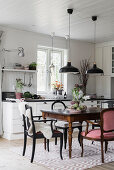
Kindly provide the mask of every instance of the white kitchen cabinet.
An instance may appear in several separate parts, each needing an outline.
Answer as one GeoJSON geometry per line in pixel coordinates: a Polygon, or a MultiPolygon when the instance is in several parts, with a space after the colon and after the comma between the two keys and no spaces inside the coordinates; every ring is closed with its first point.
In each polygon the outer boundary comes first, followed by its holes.
{"type": "MultiPolygon", "coordinates": [[[[23,125],[22,127],[23,123],[22,116],[21,116],[19,111],[18,108],[18,103],[6,102],[2,102],[3,106],[3,138],[5,138],[9,140],[18,139],[22,139],[23,137],[23,125]]],[[[33,113],[33,115],[42,115],[41,111],[39,110],[46,109],[51,109],[51,104],[52,106],[53,101],[49,102],[45,102],[46,101],[42,102],[28,102],[28,105],[32,107],[33,113]]],[[[70,105],[70,101],[65,101],[65,103],[67,106],[70,105]]],[[[60,109],[60,106],[59,107],[60,109]]]]}
{"type": "MultiPolygon", "coordinates": [[[[35,115],[42,115],[41,111],[39,110],[45,109],[43,110],[47,109],[47,110],[51,109],[51,106],[54,101],[50,102],[37,102],[37,106],[36,104],[37,109],[35,110],[37,110],[37,114],[35,115]]],[[[56,109],[63,109],[63,107],[59,102],[56,106],[56,109]]],[[[66,106],[70,106],[71,105],[71,101],[62,101],[64,102],[66,106]]]]}
{"type": "Polygon", "coordinates": [[[103,69],[103,48],[101,47],[97,47],[95,50],[95,61],[97,65],[97,67],[103,69]]]}
{"type": "Polygon", "coordinates": [[[114,77],[114,45],[112,44],[104,43],[106,44],[101,44],[97,45],[96,50],[96,62],[98,67],[102,69],[103,69],[104,73],[104,76],[97,75],[96,78],[96,92],[97,96],[104,96],[106,98],[110,98],[114,95],[112,95],[113,93],[112,88],[113,90],[114,83],[112,83],[112,81],[111,77],[114,77]]]}
{"type": "Polygon", "coordinates": [[[103,82],[103,76],[96,76],[96,95],[99,96],[103,96],[103,90],[102,86],[103,82]]]}
{"type": "Polygon", "coordinates": [[[100,47],[96,47],[95,52],[95,59],[97,66],[98,67],[102,69],[103,69],[104,73],[104,75],[109,76],[111,76],[112,68],[112,63],[111,54],[112,56],[111,48],[112,50],[111,46],[102,46],[100,47]]]}
{"type": "Polygon", "coordinates": [[[23,137],[23,128],[22,124],[23,126],[22,116],[21,116],[19,111],[18,108],[18,104],[16,103],[7,102],[3,102],[3,137],[10,140],[17,139],[19,139],[23,137]]]}
{"type": "Polygon", "coordinates": [[[37,112],[36,116],[37,115],[42,115],[42,114],[41,110],[44,109],[44,110],[47,109],[47,110],[52,108],[51,107],[52,102],[37,102],[36,105],[37,110],[36,108],[37,112]]]}
{"type": "Polygon", "coordinates": [[[106,98],[111,98],[111,77],[109,76],[96,76],[96,92],[97,96],[104,96],[106,98]]]}
{"type": "Polygon", "coordinates": [[[81,104],[84,105],[86,105],[88,107],[97,107],[97,101],[85,101],[81,104]]]}
{"type": "Polygon", "coordinates": [[[110,46],[107,46],[103,47],[103,67],[104,75],[111,75],[111,66],[112,68],[111,59],[111,47],[110,46]]]}
{"type": "MultiPolygon", "coordinates": [[[[23,137],[23,125],[22,127],[23,123],[22,116],[20,114],[18,107],[18,103],[4,102],[3,103],[3,137],[9,140],[18,139],[24,138],[23,137]]],[[[46,104],[43,103],[45,102],[28,102],[28,106],[29,105],[31,106],[33,111],[33,115],[42,115],[41,111],[39,110],[44,109],[48,109],[49,107],[49,110],[51,106],[50,102],[46,104]]]]}

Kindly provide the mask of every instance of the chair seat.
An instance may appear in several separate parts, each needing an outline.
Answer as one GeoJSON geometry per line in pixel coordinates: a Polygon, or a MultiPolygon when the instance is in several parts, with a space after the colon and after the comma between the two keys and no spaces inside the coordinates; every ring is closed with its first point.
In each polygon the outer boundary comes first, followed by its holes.
{"type": "Polygon", "coordinates": [[[54,130],[53,133],[57,134],[61,134],[63,133],[57,130],[54,130]]]}
{"type": "MultiPolygon", "coordinates": [[[[99,129],[93,129],[95,130],[90,130],[86,136],[85,135],[85,131],[81,132],[81,134],[84,138],[85,137],[96,139],[101,139],[101,130],[99,129]]],[[[110,139],[114,138],[114,132],[110,132],[102,134],[104,135],[104,139],[110,139]]]]}
{"type": "Polygon", "coordinates": [[[39,134],[43,134],[42,133],[41,131],[39,131],[35,133],[39,134]]]}
{"type": "MultiPolygon", "coordinates": [[[[67,122],[62,121],[58,121],[55,123],[55,127],[59,127],[68,128],[69,127],[69,123],[67,122]]],[[[82,124],[77,122],[73,122],[72,125],[73,128],[77,127],[82,126],[82,124]]]]}

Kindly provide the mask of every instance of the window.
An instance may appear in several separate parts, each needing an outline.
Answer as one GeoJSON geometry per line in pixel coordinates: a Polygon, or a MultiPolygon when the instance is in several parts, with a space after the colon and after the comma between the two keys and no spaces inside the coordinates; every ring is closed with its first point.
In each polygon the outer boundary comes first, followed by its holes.
{"type": "Polygon", "coordinates": [[[65,50],[57,49],[53,50],[53,53],[52,50],[49,48],[38,48],[37,55],[37,63],[38,67],[36,68],[38,68],[37,79],[37,90],[38,92],[42,92],[51,91],[52,89],[52,84],[56,81],[58,81],[64,83],[64,75],[59,73],[59,70],[64,64],[65,66],[66,60],[65,50]],[[53,63],[54,67],[50,68],[51,63],[52,65],[53,63]]]}

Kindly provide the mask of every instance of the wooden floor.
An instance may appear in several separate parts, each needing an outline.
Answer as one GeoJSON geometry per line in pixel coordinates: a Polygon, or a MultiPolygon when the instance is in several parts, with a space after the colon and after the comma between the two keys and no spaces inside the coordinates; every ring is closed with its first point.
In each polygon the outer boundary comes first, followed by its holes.
{"type": "MultiPolygon", "coordinates": [[[[0,139],[0,153],[2,157],[2,159],[7,159],[7,156],[6,158],[4,153],[3,155],[2,152],[2,148],[5,154],[5,150],[5,148],[7,152],[6,153],[7,155],[8,153],[8,148],[12,147],[13,146],[22,146],[23,144],[23,140],[17,140],[9,141],[5,139],[1,138],[0,139]]],[[[111,162],[111,163],[100,165],[102,166],[97,166],[93,168],[87,169],[90,170],[114,170],[114,162],[111,162]]],[[[43,167],[38,167],[37,165],[31,164],[28,162],[30,161],[26,162],[25,158],[24,160],[25,160],[23,168],[21,168],[21,170],[25,170],[26,167],[28,170],[33,170],[31,169],[37,170],[35,169],[40,170],[45,170],[45,168],[43,167]],[[26,166],[25,168],[25,164],[27,164],[26,166]]],[[[11,162],[13,158],[14,159],[15,159],[17,161],[19,160],[18,156],[17,159],[14,154],[14,158],[12,156],[11,162]]],[[[12,168],[11,170],[20,170],[20,168],[18,167],[14,168],[14,169],[12,168]]],[[[0,166],[0,170],[6,170],[6,168],[0,166]]],[[[28,141],[28,144],[32,144],[30,143],[32,142],[30,138],[28,141]]],[[[42,139],[41,140],[37,140],[37,143],[43,142],[42,139]]],[[[15,166],[19,166],[18,162],[15,166]]],[[[0,160],[1,162],[1,157],[0,160]]],[[[10,170],[9,168],[7,169],[10,170]]],[[[21,161],[22,163],[22,160],[21,161]]],[[[10,165],[10,162],[9,163],[10,165]]]]}

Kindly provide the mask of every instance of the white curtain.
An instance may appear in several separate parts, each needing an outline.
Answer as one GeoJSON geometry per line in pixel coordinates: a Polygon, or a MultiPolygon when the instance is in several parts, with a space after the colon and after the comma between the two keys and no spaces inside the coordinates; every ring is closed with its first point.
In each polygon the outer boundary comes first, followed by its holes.
{"type": "MultiPolygon", "coordinates": [[[[3,132],[3,128],[2,130],[3,125],[2,127],[3,124],[2,119],[3,121],[2,116],[2,94],[1,83],[2,77],[1,64],[2,63],[1,58],[1,54],[0,57],[0,136],[2,136],[3,132]]],[[[0,31],[0,46],[1,44],[1,39],[3,31],[0,31]]]]}
{"type": "Polygon", "coordinates": [[[1,136],[3,132],[2,125],[2,98],[1,100],[2,97],[1,92],[2,94],[1,89],[1,80],[2,76],[1,69],[1,63],[0,66],[0,136],[1,136]]]}

